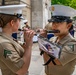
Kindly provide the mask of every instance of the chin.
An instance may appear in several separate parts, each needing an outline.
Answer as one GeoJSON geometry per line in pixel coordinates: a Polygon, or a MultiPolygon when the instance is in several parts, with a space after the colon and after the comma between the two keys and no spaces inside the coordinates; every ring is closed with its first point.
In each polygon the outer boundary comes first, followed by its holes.
{"type": "Polygon", "coordinates": [[[17,33],[19,31],[13,31],[13,33],[17,33]]]}
{"type": "Polygon", "coordinates": [[[54,36],[59,36],[59,33],[54,33],[54,36]]]}

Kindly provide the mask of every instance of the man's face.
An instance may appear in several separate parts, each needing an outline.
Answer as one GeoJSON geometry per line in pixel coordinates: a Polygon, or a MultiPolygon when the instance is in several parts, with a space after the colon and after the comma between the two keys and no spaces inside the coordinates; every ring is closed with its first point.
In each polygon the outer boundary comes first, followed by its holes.
{"type": "Polygon", "coordinates": [[[68,33],[69,29],[67,23],[66,22],[62,22],[58,23],[59,22],[53,22],[52,25],[52,30],[59,30],[61,32],[59,33],[55,33],[53,34],[57,36],[66,35],[64,34],[68,33]]]}

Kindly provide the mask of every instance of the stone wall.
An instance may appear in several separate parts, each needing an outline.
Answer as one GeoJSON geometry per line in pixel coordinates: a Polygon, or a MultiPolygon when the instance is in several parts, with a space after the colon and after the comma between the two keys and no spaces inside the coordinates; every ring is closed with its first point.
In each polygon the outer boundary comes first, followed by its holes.
{"type": "Polygon", "coordinates": [[[49,18],[51,14],[50,12],[49,14],[49,6],[51,5],[50,1],[51,2],[50,0],[31,0],[31,4],[32,12],[32,27],[33,29],[38,28],[44,28],[47,23],[49,18]]]}
{"type": "Polygon", "coordinates": [[[42,0],[31,0],[32,10],[32,28],[39,28],[37,27],[42,28],[43,18],[42,13],[43,15],[43,9],[42,11],[43,7],[42,4],[42,0]]]}

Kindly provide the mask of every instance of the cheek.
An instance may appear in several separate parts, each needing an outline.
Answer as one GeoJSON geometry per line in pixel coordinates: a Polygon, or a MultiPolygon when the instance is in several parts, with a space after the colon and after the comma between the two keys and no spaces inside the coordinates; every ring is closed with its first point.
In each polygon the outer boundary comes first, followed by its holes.
{"type": "Polygon", "coordinates": [[[18,29],[20,25],[18,24],[16,26],[18,29]]]}
{"type": "Polygon", "coordinates": [[[20,26],[20,22],[17,22],[16,24],[16,28],[19,28],[20,26]]]}
{"type": "Polygon", "coordinates": [[[62,26],[59,28],[60,32],[65,33],[68,31],[67,26],[62,26]]]}
{"type": "Polygon", "coordinates": [[[19,22],[16,22],[14,26],[13,31],[18,31],[20,24],[19,22]]]}

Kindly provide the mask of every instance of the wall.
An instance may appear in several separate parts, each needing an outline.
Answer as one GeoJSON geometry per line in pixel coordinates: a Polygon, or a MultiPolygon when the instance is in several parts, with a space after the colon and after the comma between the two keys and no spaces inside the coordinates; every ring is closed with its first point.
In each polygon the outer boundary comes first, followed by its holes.
{"type": "Polygon", "coordinates": [[[28,23],[30,27],[31,25],[31,0],[21,0],[20,3],[22,4],[23,3],[27,5],[25,9],[23,9],[23,14],[24,18],[28,20],[28,23]]]}
{"type": "Polygon", "coordinates": [[[51,5],[50,0],[31,0],[31,3],[32,7],[31,5],[32,9],[32,27],[33,29],[38,28],[44,28],[47,23],[47,21],[49,18],[51,14],[49,12],[49,6],[51,5]]]}

